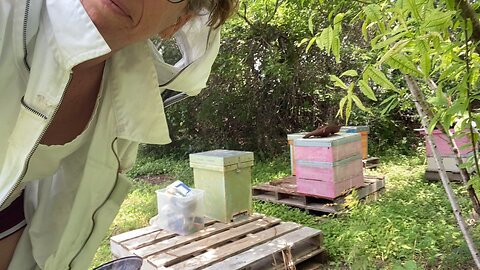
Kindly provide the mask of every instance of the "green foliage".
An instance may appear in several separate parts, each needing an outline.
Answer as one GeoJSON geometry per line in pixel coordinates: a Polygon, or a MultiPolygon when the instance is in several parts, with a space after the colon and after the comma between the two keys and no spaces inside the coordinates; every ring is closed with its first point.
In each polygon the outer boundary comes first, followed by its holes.
{"type": "MultiPolygon", "coordinates": [[[[359,106],[368,110],[376,99],[383,100],[385,94],[369,78],[363,79],[362,65],[366,62],[371,62],[371,56],[360,32],[361,24],[345,21],[362,10],[353,6],[347,11],[341,10],[352,6],[343,2],[339,4],[328,1],[266,0],[258,1],[248,0],[241,3],[237,16],[223,28],[221,49],[212,71],[207,88],[200,95],[188,99],[169,108],[166,112],[173,143],[162,147],[146,146],[146,150],[159,157],[165,155],[185,158],[189,153],[221,148],[254,151],[259,159],[268,158],[280,154],[286,149],[286,134],[314,130],[319,124],[343,122],[337,116],[342,95],[349,93],[343,104],[352,108],[349,116],[358,124],[377,124],[370,118],[381,111],[371,108],[372,115],[354,109],[359,106]],[[336,74],[348,89],[333,88],[329,75],[336,74]],[[322,50],[317,48],[318,43],[327,46],[322,50]],[[309,41],[310,49],[305,54],[309,41]],[[345,35],[340,39],[340,33],[345,35]]],[[[390,125],[405,126],[412,137],[412,120],[405,121],[408,110],[398,113],[398,106],[392,101],[390,108],[384,112],[382,121],[390,125]]],[[[377,141],[394,140],[396,133],[370,133],[371,138],[377,141]]],[[[166,49],[162,49],[170,63],[179,55],[166,49]]]]}

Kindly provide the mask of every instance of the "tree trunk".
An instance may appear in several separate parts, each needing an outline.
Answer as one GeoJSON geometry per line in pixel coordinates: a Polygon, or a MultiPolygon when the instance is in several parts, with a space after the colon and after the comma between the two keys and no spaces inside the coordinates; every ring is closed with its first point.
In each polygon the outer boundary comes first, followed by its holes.
{"type": "MultiPolygon", "coordinates": [[[[437,124],[436,128],[443,131],[447,136],[449,145],[453,152],[455,156],[457,167],[459,168],[462,181],[466,188],[472,203],[472,207],[477,214],[480,215],[480,202],[473,187],[471,185],[467,185],[470,179],[470,176],[466,168],[460,168],[463,166],[460,166],[463,162],[460,152],[456,143],[453,139],[449,129],[444,128],[441,124],[437,124]]],[[[416,102],[419,102],[421,107],[424,108],[424,114],[427,119],[433,119],[433,115],[429,109],[429,107],[420,91],[418,86],[415,81],[411,81],[413,87],[418,90],[419,98],[416,97],[416,102]]],[[[437,86],[431,81],[426,81],[432,91],[436,91],[437,86]]],[[[476,146],[474,146],[474,154],[477,155],[475,150],[476,146]]]]}
{"type": "MultiPolygon", "coordinates": [[[[469,233],[468,228],[462,215],[454,193],[452,189],[441,157],[434,142],[432,134],[427,132],[427,142],[431,148],[435,160],[439,169],[440,178],[448,197],[458,224],[467,244],[477,268],[480,269],[480,260],[477,249],[470,234],[469,233]]],[[[420,89],[411,77],[405,76],[408,87],[414,99],[415,105],[421,119],[423,127],[427,130],[430,123],[430,119],[427,114],[429,108],[422,107],[425,103],[420,89]]]]}

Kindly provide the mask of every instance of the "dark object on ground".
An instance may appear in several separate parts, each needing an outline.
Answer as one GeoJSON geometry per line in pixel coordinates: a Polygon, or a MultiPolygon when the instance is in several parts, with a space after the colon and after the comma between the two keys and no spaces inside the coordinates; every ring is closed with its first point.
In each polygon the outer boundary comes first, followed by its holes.
{"type": "Polygon", "coordinates": [[[319,127],[313,131],[306,134],[303,138],[318,137],[327,137],[340,131],[341,126],[337,125],[324,125],[319,127]]]}
{"type": "Polygon", "coordinates": [[[141,268],[143,261],[141,257],[135,256],[127,256],[129,257],[124,257],[107,263],[100,266],[94,269],[95,270],[138,270],[141,268]]]}

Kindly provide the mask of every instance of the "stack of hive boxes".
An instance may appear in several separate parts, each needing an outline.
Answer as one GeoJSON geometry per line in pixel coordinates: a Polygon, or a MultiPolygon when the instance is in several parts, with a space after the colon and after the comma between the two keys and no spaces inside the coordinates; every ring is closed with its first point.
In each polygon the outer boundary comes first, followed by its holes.
{"type": "Polygon", "coordinates": [[[341,195],[345,192],[353,188],[362,186],[364,182],[363,177],[362,150],[361,135],[357,133],[339,133],[329,137],[301,139],[294,139],[294,156],[296,167],[296,174],[297,192],[318,197],[333,199],[341,195]]]}
{"type": "MultiPolygon", "coordinates": [[[[447,172],[459,173],[459,168],[457,167],[455,155],[450,147],[449,142],[448,136],[439,130],[433,130],[432,134],[434,141],[441,156],[443,161],[443,163],[447,172]]],[[[454,138],[458,148],[463,161],[466,161],[469,157],[473,156],[473,148],[470,140],[467,135],[459,137],[454,138]]],[[[431,149],[425,138],[426,149],[427,163],[427,172],[438,172],[438,167],[436,163],[431,149]]],[[[417,129],[423,136],[427,136],[427,135],[424,129],[417,129]]],[[[474,168],[469,168],[470,173],[474,168]]],[[[454,133],[453,128],[450,132],[454,133]]]]}

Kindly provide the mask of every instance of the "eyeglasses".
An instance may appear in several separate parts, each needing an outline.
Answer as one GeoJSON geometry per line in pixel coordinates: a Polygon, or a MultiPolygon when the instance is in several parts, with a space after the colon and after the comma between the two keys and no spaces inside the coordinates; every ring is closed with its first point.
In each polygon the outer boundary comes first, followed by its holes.
{"type": "Polygon", "coordinates": [[[180,3],[186,0],[167,0],[168,2],[173,3],[180,3]]]}

